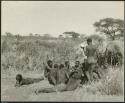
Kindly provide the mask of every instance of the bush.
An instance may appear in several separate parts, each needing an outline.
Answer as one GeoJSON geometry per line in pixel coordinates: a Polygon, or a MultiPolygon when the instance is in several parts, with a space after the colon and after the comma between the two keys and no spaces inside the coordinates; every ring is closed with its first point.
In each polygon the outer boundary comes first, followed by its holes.
{"type": "Polygon", "coordinates": [[[123,92],[124,88],[123,90],[124,86],[124,76],[123,71],[117,69],[115,70],[111,69],[107,75],[106,78],[105,77],[102,81],[101,79],[101,85],[97,86],[98,90],[103,94],[112,95],[123,95],[123,92]]]}
{"type": "MultiPolygon", "coordinates": [[[[62,63],[66,60],[70,60],[74,59],[73,55],[75,55],[75,53],[73,49],[74,45],[78,44],[78,42],[71,40],[56,40],[50,41],[46,40],[37,40],[31,41],[27,39],[28,40],[21,41],[23,42],[18,42],[18,45],[16,45],[17,49],[15,51],[11,50],[7,50],[8,54],[9,55],[4,58],[5,60],[6,61],[2,61],[2,68],[9,68],[8,65],[12,64],[14,68],[15,66],[17,70],[26,70],[24,69],[33,70],[39,69],[42,70],[43,68],[43,62],[45,62],[47,58],[47,54],[48,56],[48,57],[58,63],[62,63]],[[28,63],[26,59],[27,58],[29,59],[28,63]],[[15,56],[15,58],[12,57],[15,56]]],[[[5,45],[6,47],[11,46],[9,47],[13,46],[14,42],[14,40],[10,40],[12,41],[8,41],[8,45],[6,42],[2,44],[7,44],[7,46],[5,45]]],[[[1,55],[5,56],[4,54],[1,55]]],[[[12,49],[14,48],[9,48],[12,49]]]]}
{"type": "Polygon", "coordinates": [[[1,53],[5,53],[10,51],[10,48],[6,40],[4,40],[1,46],[1,53]]]}
{"type": "Polygon", "coordinates": [[[78,92],[75,94],[78,94],[76,95],[82,99],[84,96],[95,95],[99,95],[97,96],[104,95],[104,96],[107,95],[109,96],[110,95],[114,96],[113,95],[119,96],[117,95],[123,96],[124,94],[124,75],[123,71],[117,68],[115,70],[111,68],[108,68],[111,70],[108,70],[108,71],[103,78],[98,81],[94,81],[90,83],[92,84],[84,84],[82,88],[75,90],[78,92]]]}
{"type": "Polygon", "coordinates": [[[118,41],[113,41],[109,42],[106,48],[107,48],[106,54],[107,58],[109,64],[114,65],[115,64],[116,65],[115,61],[116,62],[118,62],[118,64],[122,65],[123,61],[124,51],[123,46],[124,48],[124,44],[122,42],[118,41]]]}

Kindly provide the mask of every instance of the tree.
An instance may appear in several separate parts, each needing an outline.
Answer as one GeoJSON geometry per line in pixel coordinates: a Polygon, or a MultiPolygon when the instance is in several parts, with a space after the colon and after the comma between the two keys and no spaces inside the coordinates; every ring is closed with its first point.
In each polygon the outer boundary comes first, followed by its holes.
{"type": "Polygon", "coordinates": [[[7,52],[9,52],[9,47],[7,43],[7,40],[4,40],[1,47],[1,51],[2,53],[7,52]]]}
{"type": "Polygon", "coordinates": [[[58,38],[63,38],[63,35],[60,34],[58,38]]]}
{"type": "Polygon", "coordinates": [[[29,36],[33,36],[33,33],[29,33],[29,36]]]}
{"type": "Polygon", "coordinates": [[[104,39],[104,37],[96,34],[92,34],[94,35],[91,35],[87,38],[91,38],[93,40],[99,41],[103,41],[104,39]]]}
{"type": "Polygon", "coordinates": [[[53,37],[49,34],[44,34],[43,37],[46,38],[50,38],[53,37]]]}
{"type": "Polygon", "coordinates": [[[36,37],[37,35],[37,37],[41,35],[39,34],[35,34],[36,37]]]}
{"type": "Polygon", "coordinates": [[[70,31],[72,32],[65,32],[62,34],[68,35],[73,37],[71,38],[75,38],[74,39],[79,37],[81,35],[78,33],[74,32],[70,31]]]}
{"type": "Polygon", "coordinates": [[[81,34],[80,37],[82,39],[84,39],[86,36],[86,34],[81,34]]]}
{"type": "Polygon", "coordinates": [[[9,32],[5,32],[6,36],[8,37],[12,37],[13,35],[13,34],[9,32]]]}
{"type": "Polygon", "coordinates": [[[20,34],[16,34],[15,36],[17,41],[20,40],[21,40],[21,38],[20,34]]]}
{"type": "Polygon", "coordinates": [[[101,19],[100,21],[94,23],[94,27],[95,27],[97,32],[103,33],[108,36],[113,40],[115,40],[116,37],[123,36],[124,32],[124,21],[120,19],[106,18],[105,19],[101,19]]]}

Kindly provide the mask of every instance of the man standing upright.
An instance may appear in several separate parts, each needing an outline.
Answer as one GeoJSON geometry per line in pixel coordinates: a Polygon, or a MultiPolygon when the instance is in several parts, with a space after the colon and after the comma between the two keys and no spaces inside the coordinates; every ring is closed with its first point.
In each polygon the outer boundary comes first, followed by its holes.
{"type": "Polygon", "coordinates": [[[85,51],[84,51],[86,56],[87,56],[86,68],[87,70],[86,69],[85,73],[87,77],[89,82],[92,80],[93,80],[93,76],[92,72],[94,71],[98,74],[99,78],[100,76],[97,70],[98,67],[97,62],[97,52],[98,54],[97,50],[98,50],[95,44],[94,46],[92,43],[92,39],[88,38],[90,39],[87,39],[87,43],[88,45],[86,47],[85,51]]]}

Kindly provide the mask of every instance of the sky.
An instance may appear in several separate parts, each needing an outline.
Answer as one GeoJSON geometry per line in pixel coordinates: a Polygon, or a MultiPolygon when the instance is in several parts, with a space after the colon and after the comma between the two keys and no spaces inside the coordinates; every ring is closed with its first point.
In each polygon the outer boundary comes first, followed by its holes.
{"type": "Polygon", "coordinates": [[[1,31],[3,36],[6,32],[10,32],[14,34],[27,35],[29,35],[29,33],[38,34],[45,34],[47,33],[52,35],[53,36],[57,36],[61,34],[66,31],[73,31],[81,34],[85,34],[89,35],[97,33],[95,31],[94,25],[93,27],[94,22],[98,21],[101,19],[109,17],[123,19],[124,21],[124,2],[122,1],[2,1],[2,7],[1,20],[2,24],[1,25],[1,31]]]}

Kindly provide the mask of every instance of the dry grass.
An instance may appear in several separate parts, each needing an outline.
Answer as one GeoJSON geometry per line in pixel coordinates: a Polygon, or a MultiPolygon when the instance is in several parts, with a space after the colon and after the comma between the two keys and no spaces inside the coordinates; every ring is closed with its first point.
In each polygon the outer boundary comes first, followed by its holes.
{"type": "MultiPolygon", "coordinates": [[[[82,42],[79,40],[75,41],[69,40],[54,40],[50,42],[47,41],[37,40],[32,41],[27,39],[28,40],[23,40],[19,43],[17,51],[14,51],[12,47],[13,47],[14,40],[10,40],[5,43],[2,48],[5,46],[6,50],[1,55],[1,78],[1,96],[2,101],[123,101],[124,81],[124,68],[120,69],[121,68],[109,68],[107,71],[102,73],[106,75],[99,81],[97,82],[92,82],[91,85],[85,85],[84,84],[82,88],[79,88],[74,91],[67,92],[61,93],[53,93],[36,95],[34,94],[34,90],[38,88],[45,87],[51,87],[47,81],[42,81],[36,84],[33,84],[28,86],[24,86],[20,88],[16,88],[14,87],[15,79],[15,75],[19,73],[23,74],[26,77],[38,77],[43,76],[43,67],[42,63],[47,59],[46,57],[47,55],[54,60],[54,62],[60,63],[65,61],[66,60],[75,61],[75,55],[74,47],[80,43],[82,42]]],[[[123,42],[119,42],[119,45],[123,44],[123,42]]]]}
{"type": "Polygon", "coordinates": [[[85,89],[81,88],[82,89],[76,89],[75,91],[71,91],[60,93],[46,93],[48,94],[44,93],[44,94],[42,93],[38,95],[37,96],[34,92],[35,89],[45,87],[43,88],[47,87],[51,87],[48,83],[47,81],[43,81],[39,83],[27,86],[24,86],[20,88],[14,88],[13,85],[14,81],[10,80],[9,81],[8,79],[9,83],[6,79],[7,84],[6,82],[5,84],[5,80],[2,84],[4,86],[0,87],[2,88],[1,95],[2,93],[1,98],[1,100],[4,101],[110,101],[114,102],[119,101],[123,101],[123,96],[111,95],[102,95],[99,93],[94,94],[93,90],[90,89],[90,90],[86,88],[85,89]],[[10,82],[11,82],[10,84],[9,82],[10,82]]]}
{"type": "Polygon", "coordinates": [[[16,88],[14,87],[15,79],[14,74],[19,73],[23,74],[24,77],[35,77],[33,78],[39,77],[43,75],[41,71],[41,73],[36,72],[30,72],[26,73],[17,71],[17,72],[14,73],[14,72],[9,75],[5,74],[4,75],[2,74],[1,84],[2,101],[110,101],[114,102],[119,101],[123,101],[124,99],[123,93],[124,89],[124,84],[123,86],[124,81],[124,77],[123,69],[118,69],[112,70],[114,69],[110,68],[107,73],[106,76],[99,81],[97,82],[93,82],[90,84],[83,85],[83,87],[82,88],[78,88],[74,91],[70,91],[61,93],[57,92],[58,93],[42,93],[38,95],[37,95],[33,92],[37,89],[41,88],[52,87],[48,82],[47,80],[44,80],[38,83],[33,84],[28,86],[23,86],[20,88],[16,88]]]}

